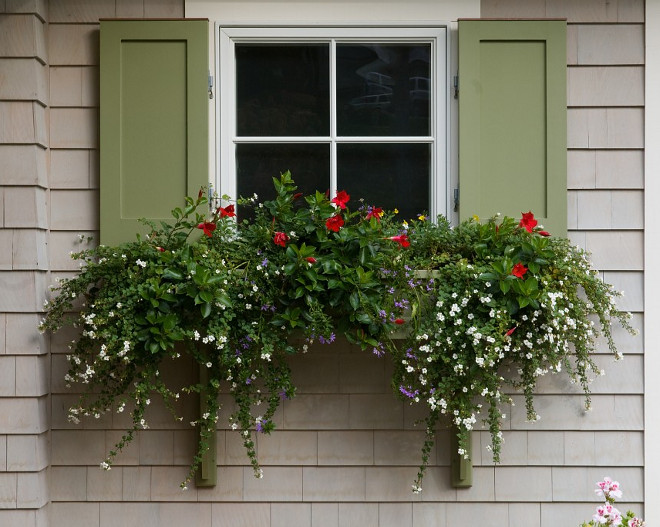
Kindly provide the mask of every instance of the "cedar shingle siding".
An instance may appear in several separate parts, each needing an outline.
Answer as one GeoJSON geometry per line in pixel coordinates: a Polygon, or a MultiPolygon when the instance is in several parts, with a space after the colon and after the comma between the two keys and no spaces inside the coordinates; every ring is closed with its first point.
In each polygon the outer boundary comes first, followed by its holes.
{"type": "MultiPolygon", "coordinates": [[[[227,419],[221,416],[218,434],[218,486],[179,491],[193,451],[194,434],[189,426],[173,423],[167,411],[155,404],[149,419],[151,427],[122,453],[110,473],[97,467],[128,422],[126,414],[114,414],[76,426],[66,421],[66,409],[76,398],[63,384],[70,331],[47,337],[36,332],[49,283],[78,269],[68,253],[80,248],[78,233],[98,236],[98,18],[103,17],[183,17],[184,0],[0,1],[0,524],[19,527],[103,527],[136,525],[222,527],[428,526],[471,525],[502,527],[575,525],[591,516],[596,504],[592,483],[609,474],[624,484],[626,504],[643,516],[643,340],[620,334],[620,349],[629,356],[615,366],[608,354],[596,359],[609,373],[594,383],[593,412],[583,414],[581,393],[562,378],[548,377],[540,384],[537,408],[543,419],[533,425],[525,422],[523,398],[515,395],[516,406],[504,410],[507,415],[502,464],[495,467],[488,456],[488,431],[474,433],[474,487],[456,490],[449,485],[449,434],[440,433],[421,497],[412,495],[409,487],[417,471],[421,435],[414,425],[417,414],[390,394],[388,363],[345,345],[315,349],[291,362],[300,393],[276,414],[278,429],[272,437],[259,436],[258,449],[265,473],[264,480],[253,479],[238,436],[227,429],[227,419]]],[[[634,312],[634,325],[643,330],[643,294],[644,2],[640,0],[481,0],[481,17],[568,17],[568,237],[590,251],[605,279],[626,292],[620,306],[634,312]]],[[[192,374],[192,367],[178,364],[163,374],[192,374]]],[[[184,408],[184,423],[192,419],[193,405],[184,408]]]]}

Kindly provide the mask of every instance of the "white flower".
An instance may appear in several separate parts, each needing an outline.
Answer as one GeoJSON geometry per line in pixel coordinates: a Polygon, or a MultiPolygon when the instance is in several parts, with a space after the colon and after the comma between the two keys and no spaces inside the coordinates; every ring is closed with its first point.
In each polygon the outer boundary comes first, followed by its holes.
{"type": "Polygon", "coordinates": [[[139,259],[137,259],[135,263],[139,266],[143,268],[146,268],[147,264],[146,262],[139,259]]]}

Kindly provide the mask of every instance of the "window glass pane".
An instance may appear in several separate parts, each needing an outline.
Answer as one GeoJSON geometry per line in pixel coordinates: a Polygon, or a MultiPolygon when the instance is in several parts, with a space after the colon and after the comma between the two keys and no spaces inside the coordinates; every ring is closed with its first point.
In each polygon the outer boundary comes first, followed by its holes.
{"type": "Polygon", "coordinates": [[[327,44],[282,45],[260,44],[235,44],[236,64],[237,136],[329,136],[329,50],[327,44]]]}
{"type": "Polygon", "coordinates": [[[416,218],[418,214],[428,211],[430,206],[429,195],[431,148],[430,144],[384,144],[340,144],[337,149],[338,183],[337,190],[346,190],[351,196],[351,202],[354,208],[357,200],[364,198],[365,204],[390,209],[398,208],[400,219],[416,218]]]}
{"type": "Polygon", "coordinates": [[[430,65],[431,49],[429,44],[337,44],[337,134],[342,136],[430,136],[430,65]]]}
{"type": "Polygon", "coordinates": [[[328,144],[290,144],[237,144],[236,149],[237,175],[237,190],[238,196],[249,197],[256,193],[261,201],[274,198],[275,194],[272,179],[289,170],[300,191],[307,195],[318,190],[322,192],[329,188],[330,176],[330,149],[328,144]]]}

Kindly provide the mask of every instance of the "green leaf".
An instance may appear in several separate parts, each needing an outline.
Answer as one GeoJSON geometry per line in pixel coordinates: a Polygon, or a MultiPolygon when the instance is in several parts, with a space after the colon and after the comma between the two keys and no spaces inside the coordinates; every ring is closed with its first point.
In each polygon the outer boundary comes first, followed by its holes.
{"type": "Polygon", "coordinates": [[[371,317],[366,313],[359,313],[356,317],[357,321],[361,323],[366,325],[371,323],[372,321],[371,317]]]}
{"type": "Polygon", "coordinates": [[[212,309],[212,304],[208,302],[201,305],[201,313],[203,318],[207,318],[211,313],[212,309]]]}
{"type": "Polygon", "coordinates": [[[360,304],[358,292],[352,292],[349,298],[349,302],[354,311],[358,309],[360,304]]]}
{"type": "Polygon", "coordinates": [[[175,280],[182,280],[183,278],[183,274],[177,271],[173,270],[169,268],[166,268],[163,272],[162,276],[166,279],[175,280]]]}

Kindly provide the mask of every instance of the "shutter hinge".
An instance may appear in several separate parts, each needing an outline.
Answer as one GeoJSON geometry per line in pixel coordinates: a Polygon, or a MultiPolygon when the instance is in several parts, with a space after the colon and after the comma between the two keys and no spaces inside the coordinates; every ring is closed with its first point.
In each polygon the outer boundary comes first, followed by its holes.
{"type": "Polygon", "coordinates": [[[460,195],[459,188],[455,188],[454,191],[453,195],[454,207],[454,212],[457,212],[459,209],[460,195]]]}
{"type": "Polygon", "coordinates": [[[454,99],[458,99],[459,89],[459,79],[458,75],[455,75],[453,78],[454,99]]]}
{"type": "Polygon", "coordinates": [[[209,99],[213,99],[213,76],[212,76],[209,71],[208,76],[208,93],[209,99]]]}

